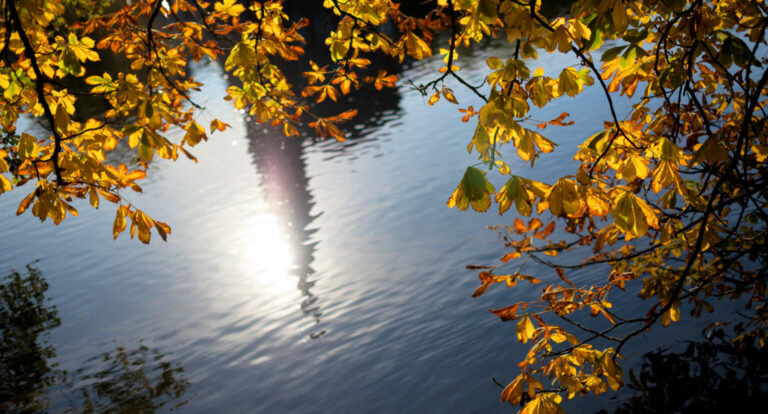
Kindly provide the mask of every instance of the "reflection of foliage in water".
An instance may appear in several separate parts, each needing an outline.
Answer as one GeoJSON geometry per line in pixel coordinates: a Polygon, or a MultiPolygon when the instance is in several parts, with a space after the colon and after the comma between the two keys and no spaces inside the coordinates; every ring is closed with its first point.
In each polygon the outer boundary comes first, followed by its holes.
{"type": "Polygon", "coordinates": [[[93,358],[89,362],[100,361],[99,371],[88,375],[81,368],[72,375],[58,369],[48,361],[56,356],[56,350],[48,341],[48,332],[61,324],[55,306],[46,306],[48,285],[37,268],[27,264],[26,275],[14,271],[0,280],[0,412],[43,412],[51,407],[51,390],[61,390],[66,393],[69,407],[65,412],[88,413],[150,413],[167,406],[172,410],[184,404],[187,400],[180,400],[190,383],[182,377],[183,369],[181,365],[168,362],[159,350],[152,350],[140,343],[136,349],[121,347],[93,358]]]}
{"type": "Polygon", "coordinates": [[[46,331],[61,325],[54,306],[47,307],[45,293],[49,286],[36,268],[27,265],[27,276],[15,271],[1,279],[0,294],[0,411],[10,411],[27,412],[43,410],[48,406],[48,401],[39,397],[39,393],[57,381],[57,374],[48,363],[48,359],[55,356],[55,348],[47,343],[46,331]]]}
{"type": "Polygon", "coordinates": [[[657,350],[646,354],[638,375],[630,374],[630,387],[639,393],[628,399],[616,410],[614,414],[645,413],[662,413],[751,412],[768,400],[768,348],[762,348],[751,342],[740,348],[728,341],[728,335],[721,329],[714,329],[707,340],[699,342],[689,341],[685,351],[678,353],[657,350]]]}
{"type": "MultiPolygon", "coordinates": [[[[107,367],[93,375],[82,375],[82,369],[77,372],[79,379],[88,382],[95,381],[92,385],[82,387],[76,391],[81,401],[77,401],[69,412],[98,413],[146,413],[153,412],[169,404],[181,399],[189,384],[181,375],[183,371],[181,365],[163,361],[164,355],[157,350],[151,350],[142,344],[137,349],[127,350],[123,347],[118,347],[114,350],[92,360],[101,359],[107,367]],[[158,365],[148,369],[147,362],[158,365]]],[[[171,405],[171,411],[186,403],[186,399],[171,405]]]]}

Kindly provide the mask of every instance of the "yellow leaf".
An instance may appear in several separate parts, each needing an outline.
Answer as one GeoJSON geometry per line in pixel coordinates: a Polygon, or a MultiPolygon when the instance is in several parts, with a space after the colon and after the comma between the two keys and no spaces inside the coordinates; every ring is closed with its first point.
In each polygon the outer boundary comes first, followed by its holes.
{"type": "Polygon", "coordinates": [[[556,224],[553,220],[545,228],[538,232],[534,233],[534,235],[533,236],[539,239],[544,239],[554,231],[556,224]]]}
{"type": "Polygon", "coordinates": [[[526,130],[526,134],[530,134],[534,141],[541,151],[545,153],[549,153],[553,151],[555,146],[558,146],[554,142],[531,130],[526,130]]]}
{"type": "Polygon", "coordinates": [[[532,211],[531,201],[525,188],[522,180],[517,176],[511,176],[510,178],[495,197],[496,202],[499,203],[499,213],[500,215],[507,211],[514,202],[519,213],[524,216],[529,216],[532,211]]]}
{"type": "Polygon", "coordinates": [[[426,42],[412,32],[409,31],[405,37],[405,42],[407,53],[415,59],[420,60],[431,55],[431,50],[426,42]]]}
{"type": "Polygon", "coordinates": [[[167,241],[167,235],[171,233],[171,231],[170,226],[169,226],[165,223],[158,221],[154,221],[154,224],[156,229],[158,233],[164,241],[167,241]]]}
{"type": "Polygon", "coordinates": [[[553,187],[550,188],[545,198],[549,203],[549,208],[552,213],[557,216],[573,214],[577,212],[580,208],[581,204],[578,194],[576,184],[572,181],[565,178],[560,178],[553,187]]]}
{"type": "Polygon", "coordinates": [[[123,206],[119,206],[116,213],[116,217],[114,221],[113,228],[113,238],[116,239],[121,232],[125,230],[126,226],[125,214],[123,206]]]}
{"type": "Polygon", "coordinates": [[[684,184],[680,176],[677,165],[669,161],[660,161],[654,171],[654,179],[652,184],[652,188],[655,193],[657,193],[671,184],[675,184],[680,194],[685,196],[684,184]]]}
{"type": "Polygon", "coordinates": [[[610,211],[610,203],[603,196],[599,195],[597,191],[589,191],[586,197],[586,204],[590,215],[599,217],[607,215],[610,211]]]}
{"type": "Polygon", "coordinates": [[[440,93],[438,92],[436,92],[429,98],[428,103],[430,106],[435,104],[439,99],[440,97],[440,93]]]}
{"type": "Polygon", "coordinates": [[[68,127],[71,122],[69,115],[63,105],[59,105],[56,109],[54,119],[54,123],[55,127],[60,134],[65,135],[67,131],[68,127]]]}
{"type": "Polygon", "coordinates": [[[523,393],[523,387],[525,382],[526,374],[522,374],[505,387],[501,394],[501,402],[507,401],[511,404],[515,404],[519,403],[523,393]]]}
{"type": "Polygon", "coordinates": [[[442,93],[445,98],[450,102],[455,104],[459,104],[455,97],[452,90],[448,88],[444,87],[442,89],[442,93]]]}
{"type": "Polygon", "coordinates": [[[210,126],[210,132],[212,133],[217,130],[220,131],[224,131],[227,127],[231,127],[229,124],[222,122],[217,119],[215,119],[211,121],[210,126]]]}
{"type": "Polygon", "coordinates": [[[564,414],[565,412],[560,405],[562,397],[556,393],[540,393],[534,398],[521,410],[520,414],[564,414]]]}
{"type": "Polygon", "coordinates": [[[597,376],[593,375],[588,375],[584,380],[584,385],[586,386],[587,390],[592,391],[596,396],[607,391],[607,385],[602,379],[597,376]]]}
{"type": "Polygon", "coordinates": [[[729,159],[729,153],[728,151],[717,138],[717,136],[711,136],[702,144],[697,148],[691,161],[691,165],[705,161],[712,162],[725,161],[729,159]]]}
{"type": "Polygon", "coordinates": [[[192,147],[198,144],[202,140],[207,140],[207,136],[204,128],[194,121],[191,121],[186,128],[186,133],[183,138],[182,142],[187,144],[192,147]]]}
{"type": "Polygon", "coordinates": [[[569,20],[568,30],[575,39],[584,39],[588,40],[591,36],[591,30],[578,19],[574,18],[569,20]]]}
{"type": "Polygon", "coordinates": [[[660,318],[660,322],[664,327],[668,327],[671,322],[678,322],[680,318],[679,305],[679,301],[676,301],[670,308],[669,310],[662,314],[660,318]]]}
{"type": "Polygon", "coordinates": [[[558,91],[572,97],[582,92],[583,86],[579,73],[573,67],[568,67],[563,69],[558,79],[558,91]]]}
{"type": "Polygon", "coordinates": [[[566,336],[561,333],[557,331],[553,331],[550,336],[551,339],[556,343],[561,343],[567,340],[566,336]]]}
{"type": "Polygon", "coordinates": [[[515,143],[516,148],[517,146],[517,152],[518,156],[525,161],[531,160],[535,154],[534,142],[531,135],[527,132],[516,136],[515,143]]]}
{"type": "Polygon", "coordinates": [[[663,161],[668,161],[677,162],[680,157],[680,148],[676,145],[670,140],[665,137],[660,139],[657,143],[652,149],[654,153],[657,157],[663,161]]]}
{"type": "Polygon", "coordinates": [[[5,176],[1,175],[0,176],[0,194],[1,194],[7,191],[11,191],[13,188],[12,184],[5,176]]]}
{"type": "Polygon", "coordinates": [[[21,137],[19,140],[17,148],[18,148],[17,153],[19,158],[34,158],[38,156],[39,149],[36,138],[26,133],[22,133],[21,137]]]}
{"type": "Polygon", "coordinates": [[[650,171],[645,161],[642,157],[632,154],[625,161],[619,172],[627,182],[633,181],[635,178],[644,179],[647,177],[650,171]]]}
{"type": "Polygon", "coordinates": [[[535,332],[535,328],[528,316],[526,316],[519,321],[516,327],[517,338],[519,342],[525,343],[529,340],[532,339],[535,332]]]}
{"type": "Polygon", "coordinates": [[[514,230],[520,234],[524,233],[528,230],[522,220],[518,218],[516,218],[513,222],[514,230]]]}
{"type": "Polygon", "coordinates": [[[92,187],[89,191],[89,201],[92,206],[97,209],[98,209],[99,203],[99,197],[97,191],[92,187]]]}
{"type": "Polygon", "coordinates": [[[513,260],[520,257],[521,255],[521,253],[517,252],[511,252],[513,253],[508,253],[503,256],[500,260],[505,263],[511,260],[513,260]]]}
{"type": "Polygon", "coordinates": [[[616,198],[614,207],[612,211],[615,221],[617,227],[629,236],[637,238],[644,236],[647,232],[649,227],[658,228],[658,218],[651,208],[647,203],[630,192],[627,191],[622,193],[616,198]]]}

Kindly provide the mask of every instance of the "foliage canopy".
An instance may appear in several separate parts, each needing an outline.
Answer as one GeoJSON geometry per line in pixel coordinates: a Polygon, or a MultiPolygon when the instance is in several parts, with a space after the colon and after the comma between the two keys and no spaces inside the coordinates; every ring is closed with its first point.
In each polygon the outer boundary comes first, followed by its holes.
{"type": "Polygon", "coordinates": [[[417,87],[432,105],[440,99],[459,104],[447,81],[466,87],[485,102],[480,109],[461,108],[458,116],[477,125],[467,148],[478,155],[480,163],[467,169],[447,206],[486,212],[495,200],[500,215],[512,210],[528,219],[497,227],[510,250],[497,265],[481,267],[479,296],[494,284],[538,283],[549,276],[520,274],[527,259],[551,266],[553,280],[538,298],[491,311],[503,320],[515,320],[518,340],[532,344],[516,378],[501,393],[502,400],[521,405],[523,413],[560,413],[562,397],[617,390],[625,381],[617,360],[627,341],[653,327],[679,321],[684,309],[695,317],[711,311],[717,298],[739,299],[746,307],[747,328],[732,339],[737,344],[764,343],[768,319],[766,304],[766,162],[768,143],[765,109],[768,74],[765,48],[768,7],[760,1],[648,0],[577,0],[561,11],[545,10],[534,0],[436,0],[425,13],[411,15],[389,0],[326,0],[328,64],[312,62],[301,82],[290,81],[284,71],[304,53],[302,31],[308,21],[287,15],[283,1],[138,0],[118,7],[80,0],[3,0],[0,33],[0,123],[5,131],[0,157],[0,192],[21,191],[29,182],[33,187],[17,209],[56,223],[77,212],[71,200],[85,197],[95,209],[105,200],[117,205],[113,231],[115,238],[130,225],[130,233],[147,244],[154,230],[165,240],[171,229],[126,200],[126,190],[141,191],[139,184],[154,157],[176,160],[179,154],[195,159],[188,149],[229,126],[216,119],[205,126],[196,121],[199,108],[188,95],[201,85],[188,74],[187,62],[218,58],[236,81],[226,90],[235,107],[291,136],[305,123],[321,137],[346,138],[340,124],[356,115],[356,109],[325,115],[315,103],[337,99],[367,84],[378,90],[396,86],[397,76],[372,65],[373,57],[383,54],[396,61],[428,59],[436,48],[446,63],[431,82],[417,87]],[[575,96],[591,85],[604,91],[606,119],[602,130],[584,139],[573,155],[579,166],[570,174],[548,183],[511,174],[510,157],[532,165],[558,145],[542,134],[548,125],[568,127],[567,113],[541,124],[530,120],[531,105],[540,108],[563,96],[575,96]],[[471,86],[462,76],[459,53],[491,38],[509,43],[508,55],[488,58],[485,87],[471,86]],[[640,279],[639,295],[650,303],[646,315],[626,315],[610,303],[610,293],[640,279]],[[540,53],[571,54],[581,63],[549,74],[529,66],[540,53]],[[108,107],[102,116],[83,119],[76,110],[84,95],[100,96],[108,107]],[[593,265],[605,271],[605,283],[580,287],[568,274],[593,265]],[[42,117],[49,131],[38,137],[15,129],[21,116],[42,117]],[[137,154],[133,165],[113,165],[106,155],[124,141],[137,154]],[[87,68],[106,58],[123,59],[126,68],[95,74],[87,68]],[[632,100],[632,113],[620,118],[613,103],[623,95],[632,100]],[[497,192],[483,168],[508,178],[497,192]],[[609,327],[581,322],[581,311],[606,320],[609,327]],[[186,131],[178,143],[167,137],[174,128],[186,131]],[[520,260],[517,272],[504,270],[520,260]]]}

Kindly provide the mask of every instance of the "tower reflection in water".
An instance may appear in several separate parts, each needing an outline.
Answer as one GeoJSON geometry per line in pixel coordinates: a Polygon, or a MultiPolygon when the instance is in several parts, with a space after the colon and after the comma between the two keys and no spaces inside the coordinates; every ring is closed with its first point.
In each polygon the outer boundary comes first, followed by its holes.
{"type": "Polygon", "coordinates": [[[131,348],[119,346],[113,350],[91,358],[85,365],[96,366],[97,372],[88,372],[81,368],[70,374],[50,362],[56,355],[55,347],[49,343],[50,331],[62,324],[55,306],[50,305],[47,297],[48,283],[34,265],[28,265],[24,274],[14,270],[0,279],[0,412],[16,413],[51,412],[79,413],[132,412],[151,413],[161,409],[174,409],[186,403],[184,395],[190,383],[183,376],[183,366],[168,361],[166,356],[139,343],[131,348]]]}
{"type": "MultiPolygon", "coordinates": [[[[317,215],[311,215],[314,203],[306,169],[305,149],[317,143],[316,132],[305,126],[300,126],[300,137],[285,138],[277,128],[247,120],[246,125],[250,151],[255,165],[262,178],[262,184],[272,215],[278,218],[281,233],[285,235],[291,246],[293,263],[292,273],[298,278],[297,287],[302,295],[301,310],[319,325],[322,315],[321,300],[311,291],[316,282],[313,278],[315,271],[312,266],[318,245],[321,241],[312,236],[316,231],[310,227],[317,215]]],[[[398,115],[400,98],[396,92],[376,91],[371,87],[356,91],[334,102],[328,100],[312,109],[316,113],[330,115],[354,108],[358,110],[357,117],[342,126],[347,133],[347,142],[313,149],[330,152],[328,159],[352,153],[374,139],[368,133],[398,115]]],[[[302,32],[307,42],[304,46],[307,56],[282,68],[289,82],[302,84],[302,72],[310,70],[309,59],[321,65],[330,64],[327,56],[315,52],[324,48],[324,20],[322,16],[328,11],[317,2],[301,2],[301,6],[293,5],[290,11],[292,16],[303,17],[313,16],[308,27],[302,32]]],[[[400,65],[392,62],[377,62],[376,67],[386,67],[390,73],[400,73],[400,65]]],[[[319,338],[327,332],[323,328],[310,332],[310,338],[319,338]]]]}

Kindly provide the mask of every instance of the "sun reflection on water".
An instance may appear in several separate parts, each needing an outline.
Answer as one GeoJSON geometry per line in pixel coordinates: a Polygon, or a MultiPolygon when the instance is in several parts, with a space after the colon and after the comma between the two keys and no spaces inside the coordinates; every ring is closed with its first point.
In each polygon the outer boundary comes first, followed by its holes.
{"type": "Polygon", "coordinates": [[[279,294],[294,293],[296,288],[296,279],[292,273],[296,265],[295,254],[289,236],[280,219],[275,215],[264,212],[259,215],[253,223],[245,229],[247,233],[243,245],[240,249],[242,263],[247,263],[249,267],[261,286],[266,287],[268,293],[279,294]]]}

